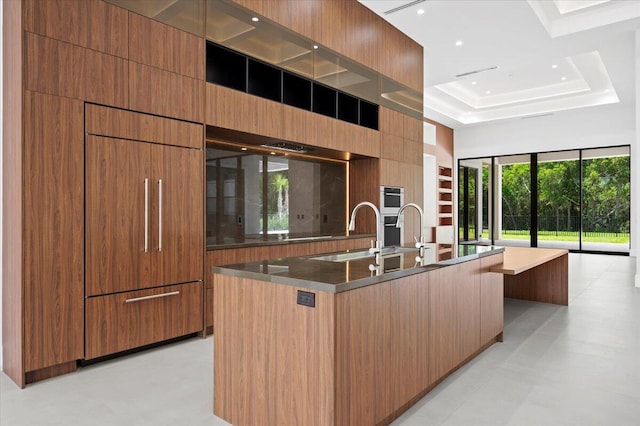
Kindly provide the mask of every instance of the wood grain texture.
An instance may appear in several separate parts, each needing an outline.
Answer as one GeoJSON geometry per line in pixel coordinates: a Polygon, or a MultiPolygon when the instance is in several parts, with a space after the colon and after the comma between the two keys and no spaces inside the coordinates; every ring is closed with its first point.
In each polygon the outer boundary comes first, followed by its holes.
{"type": "Polygon", "coordinates": [[[484,345],[503,332],[504,300],[504,280],[502,274],[491,272],[492,267],[501,264],[503,260],[503,253],[499,254],[480,258],[481,268],[480,301],[480,343],[484,345]]]}
{"type": "Polygon", "coordinates": [[[204,247],[203,220],[204,216],[203,207],[204,180],[202,163],[204,164],[203,151],[153,144],[151,148],[151,210],[151,236],[150,247],[153,253],[152,273],[152,285],[164,285],[203,280],[204,247]]]}
{"type": "Polygon", "coordinates": [[[204,122],[203,104],[204,106],[204,81],[184,76],[131,61],[129,65],[130,81],[129,87],[130,109],[144,112],[196,122],[204,122]]]}
{"type": "Polygon", "coordinates": [[[401,137],[397,136],[387,133],[381,133],[380,136],[381,143],[380,156],[382,159],[395,161],[402,162],[404,161],[404,156],[405,140],[401,137]]]}
{"type": "Polygon", "coordinates": [[[342,54],[360,64],[375,70],[380,63],[380,56],[385,54],[380,48],[385,34],[382,33],[382,21],[378,15],[370,9],[355,1],[343,2],[347,25],[341,29],[344,31],[345,42],[342,54]]]}
{"type": "MultiPolygon", "coordinates": [[[[25,50],[24,65],[25,89],[70,98],[127,108],[129,104],[127,88],[129,80],[127,60],[31,33],[25,33],[25,50]]],[[[156,91],[159,86],[154,86],[156,91]]]]}
{"type": "Polygon", "coordinates": [[[3,12],[2,50],[3,54],[3,113],[2,150],[3,155],[2,188],[3,193],[2,212],[2,329],[3,370],[19,387],[24,387],[25,383],[23,356],[24,343],[23,328],[23,302],[24,298],[23,285],[23,206],[24,198],[22,185],[23,167],[23,80],[22,68],[23,62],[22,53],[23,47],[22,0],[2,2],[3,12]]]}
{"type": "Polygon", "coordinates": [[[324,425],[333,424],[334,386],[334,295],[316,291],[316,308],[296,305],[297,288],[240,278],[216,275],[215,299],[214,372],[214,414],[233,424],[324,425]]]}
{"type": "Polygon", "coordinates": [[[405,138],[404,125],[404,115],[399,112],[389,109],[390,108],[379,106],[379,130],[381,133],[385,133],[393,135],[400,138],[405,138]]]}
{"type": "Polygon", "coordinates": [[[127,58],[128,54],[128,12],[124,9],[115,6],[100,0],[49,0],[45,1],[31,0],[24,0],[24,15],[25,31],[30,32],[112,55],[127,58]]]}
{"type": "Polygon", "coordinates": [[[454,266],[454,301],[456,308],[456,315],[455,320],[457,324],[456,330],[457,348],[455,355],[455,364],[460,364],[480,348],[480,290],[481,278],[480,280],[481,266],[480,259],[464,262],[454,266]]]}
{"type": "Polygon", "coordinates": [[[152,192],[156,186],[151,173],[151,144],[87,135],[86,145],[86,295],[90,296],[137,289],[153,286],[151,277],[155,238],[151,229],[151,217],[155,216],[151,208],[152,192]],[[145,179],[148,179],[148,187],[149,207],[147,211],[149,225],[147,233],[149,247],[145,253],[145,179]]]}
{"type": "MultiPolygon", "coordinates": [[[[376,183],[381,182],[380,173],[380,166],[381,160],[375,159],[363,159],[359,160],[352,160],[349,164],[349,217],[351,217],[351,212],[356,205],[363,201],[369,201],[379,206],[380,192],[379,187],[376,183]]],[[[356,230],[351,234],[360,233],[376,234],[376,225],[375,216],[372,210],[367,208],[359,211],[356,223],[356,230]]]]}
{"type": "Polygon", "coordinates": [[[390,379],[392,400],[392,412],[398,409],[430,385],[428,366],[428,340],[429,326],[428,309],[424,308],[429,306],[429,281],[430,273],[423,273],[392,281],[390,298],[391,306],[391,338],[389,347],[390,351],[391,369],[390,379]]]}
{"type": "Polygon", "coordinates": [[[204,58],[204,39],[189,33],[129,11],[129,59],[133,61],[200,80],[204,80],[205,63],[204,58]]]}
{"type": "Polygon", "coordinates": [[[403,187],[403,168],[405,167],[405,163],[398,161],[382,159],[380,161],[380,185],[393,186],[399,186],[403,187]]]}
{"type": "Polygon", "coordinates": [[[403,114],[403,137],[411,141],[422,144],[423,142],[423,121],[403,114]]]}
{"type": "Polygon", "coordinates": [[[205,122],[209,125],[282,139],[283,123],[283,107],[281,103],[268,100],[214,84],[206,83],[206,105],[205,122]]]}
{"type": "Polygon", "coordinates": [[[185,284],[90,298],[86,299],[86,339],[85,358],[90,359],[196,332],[201,331],[203,326],[203,291],[202,282],[185,284]],[[127,299],[172,293],[179,292],[178,294],[127,303],[127,299]]]}
{"type": "Polygon", "coordinates": [[[423,162],[423,142],[416,142],[406,139],[404,141],[404,156],[402,161],[408,164],[417,165],[422,166],[423,162]]]}
{"type": "Polygon", "coordinates": [[[391,393],[391,377],[393,373],[390,344],[392,331],[390,327],[391,323],[390,312],[391,283],[387,282],[376,285],[360,288],[356,290],[336,294],[336,326],[335,371],[336,381],[336,425],[373,425],[385,418],[393,409],[393,397],[391,393]]]}
{"type": "Polygon", "coordinates": [[[291,0],[263,0],[259,6],[257,0],[241,0],[236,1],[289,29],[297,33],[304,35],[312,40],[318,40],[320,37],[320,19],[317,18],[321,16],[323,0],[307,0],[303,1],[291,0]]]}
{"type": "Polygon", "coordinates": [[[26,384],[32,383],[54,377],[66,374],[73,372],[77,370],[77,361],[70,361],[68,362],[36,370],[27,372],[26,375],[26,384]]]}
{"type": "Polygon", "coordinates": [[[504,297],[556,304],[568,306],[568,254],[564,253],[563,255],[533,268],[525,271],[517,275],[504,275],[504,297]]]}
{"type": "Polygon", "coordinates": [[[114,108],[91,104],[85,104],[85,131],[89,134],[142,141],[193,148],[202,149],[204,141],[203,136],[203,126],[199,124],[114,108]]]}
{"type": "Polygon", "coordinates": [[[504,260],[502,264],[493,267],[493,271],[509,275],[516,275],[540,265],[544,264],[554,259],[568,254],[568,250],[564,249],[553,249],[524,247],[505,247],[504,260]]]}
{"type": "MultiPolygon", "coordinates": [[[[327,147],[341,151],[354,153],[376,158],[380,156],[380,133],[374,130],[364,127],[335,119],[328,119],[317,114],[313,114],[315,120],[323,119],[318,126],[322,126],[322,121],[331,120],[334,127],[333,142],[329,140],[329,144],[327,147]]],[[[320,143],[322,141],[317,138],[316,142],[320,143]]]]}
{"type": "Polygon", "coordinates": [[[82,328],[84,287],[83,246],[84,236],[83,149],[82,120],[83,102],[26,91],[24,108],[25,120],[29,125],[24,127],[24,174],[23,178],[24,214],[23,232],[24,256],[22,263],[24,270],[24,334],[29,337],[24,341],[24,367],[26,372],[82,358],[82,328]]]}
{"type": "Polygon", "coordinates": [[[429,306],[429,363],[430,381],[435,382],[445,376],[480,348],[480,260],[475,260],[435,270],[434,279],[430,281],[429,306]]]}

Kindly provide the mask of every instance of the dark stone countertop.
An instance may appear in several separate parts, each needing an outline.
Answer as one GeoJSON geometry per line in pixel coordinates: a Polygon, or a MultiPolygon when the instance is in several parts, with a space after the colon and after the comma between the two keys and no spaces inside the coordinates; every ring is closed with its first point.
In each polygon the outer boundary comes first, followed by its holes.
{"type": "Polygon", "coordinates": [[[310,256],[285,258],[213,267],[213,273],[265,281],[332,293],[337,293],[429,271],[435,269],[503,252],[505,248],[496,246],[460,245],[451,259],[438,262],[429,259],[436,259],[430,251],[438,250],[437,244],[428,244],[425,257],[421,262],[416,262],[417,249],[408,247],[392,250],[394,248],[385,248],[386,253],[382,257],[380,265],[371,269],[375,261],[373,256],[368,256],[366,251],[339,252],[334,254],[350,253],[361,254],[366,257],[351,260],[337,261],[317,259],[328,256],[319,254],[310,256]]]}

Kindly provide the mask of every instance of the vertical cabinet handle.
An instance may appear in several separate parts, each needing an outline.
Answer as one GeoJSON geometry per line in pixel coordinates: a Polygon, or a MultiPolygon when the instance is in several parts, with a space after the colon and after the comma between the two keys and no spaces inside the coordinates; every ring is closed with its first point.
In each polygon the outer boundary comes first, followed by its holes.
{"type": "Polygon", "coordinates": [[[158,251],[162,251],[162,227],[163,221],[162,212],[163,208],[162,193],[162,179],[158,179],[158,186],[159,190],[158,195],[158,201],[159,205],[158,210],[158,251]]]}
{"type": "Polygon", "coordinates": [[[146,253],[148,252],[149,234],[149,179],[145,177],[144,182],[144,252],[146,253]]]}

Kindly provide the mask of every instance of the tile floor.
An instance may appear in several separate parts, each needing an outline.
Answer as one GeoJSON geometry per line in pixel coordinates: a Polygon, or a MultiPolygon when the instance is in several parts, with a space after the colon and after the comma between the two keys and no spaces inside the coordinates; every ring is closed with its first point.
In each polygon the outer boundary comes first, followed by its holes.
{"type": "MultiPolygon", "coordinates": [[[[539,426],[556,425],[640,425],[640,301],[640,288],[634,288],[635,259],[627,257],[570,254],[570,307],[563,307],[505,299],[505,320],[504,343],[494,345],[447,379],[392,424],[397,425],[493,425],[539,426]]],[[[0,375],[0,426],[65,425],[157,425],[227,425],[212,414],[212,339],[197,338],[87,367],[78,372],[31,385],[20,391],[4,374],[0,375]]]]}

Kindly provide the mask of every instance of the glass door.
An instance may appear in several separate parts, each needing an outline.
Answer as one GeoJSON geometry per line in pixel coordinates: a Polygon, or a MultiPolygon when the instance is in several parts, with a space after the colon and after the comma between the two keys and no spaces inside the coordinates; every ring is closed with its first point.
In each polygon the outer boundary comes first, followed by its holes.
{"type": "Polygon", "coordinates": [[[479,168],[468,165],[460,164],[459,169],[458,183],[459,185],[459,200],[458,220],[459,226],[459,242],[478,241],[478,236],[479,221],[478,214],[479,213],[478,206],[478,182],[479,168]]]}
{"type": "Polygon", "coordinates": [[[630,147],[618,147],[586,150],[582,151],[582,225],[581,230],[582,250],[608,252],[621,252],[628,253],[630,248],[630,147]]]}
{"type": "Polygon", "coordinates": [[[495,158],[498,184],[496,197],[499,201],[497,208],[498,233],[495,243],[500,245],[513,246],[531,246],[531,202],[532,198],[531,171],[531,155],[514,155],[495,158]]]}
{"type": "Polygon", "coordinates": [[[537,171],[537,231],[538,247],[555,248],[562,248],[575,250],[579,249],[580,209],[580,152],[576,151],[564,151],[538,154],[537,171]]]}

